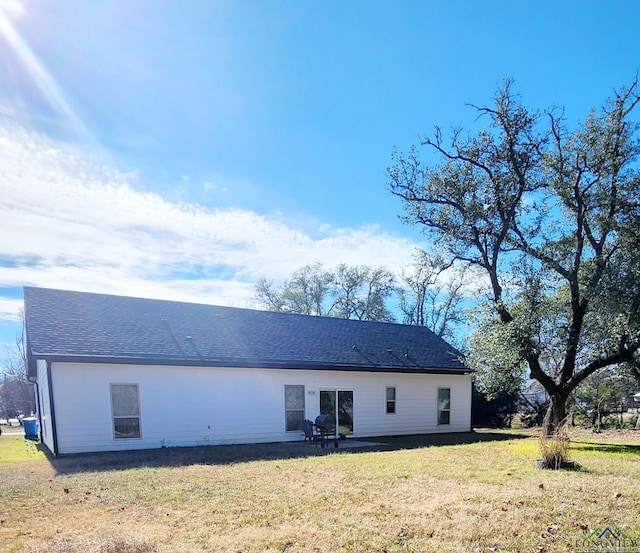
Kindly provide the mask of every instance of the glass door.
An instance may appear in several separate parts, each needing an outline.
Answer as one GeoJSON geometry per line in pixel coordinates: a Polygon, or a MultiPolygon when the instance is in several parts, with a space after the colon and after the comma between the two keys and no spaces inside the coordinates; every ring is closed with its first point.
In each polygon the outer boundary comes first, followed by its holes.
{"type": "Polygon", "coordinates": [[[354,427],[353,424],[353,391],[337,391],[338,415],[338,433],[345,436],[353,434],[354,427]]]}
{"type": "Polygon", "coordinates": [[[354,427],[353,424],[353,391],[349,390],[320,390],[320,414],[328,416],[336,420],[336,433],[341,436],[347,436],[353,434],[354,427]]]}

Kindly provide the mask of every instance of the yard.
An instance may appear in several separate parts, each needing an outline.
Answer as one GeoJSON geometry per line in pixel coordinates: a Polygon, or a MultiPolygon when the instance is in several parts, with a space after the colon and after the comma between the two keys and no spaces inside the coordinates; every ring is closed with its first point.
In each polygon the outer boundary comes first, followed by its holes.
{"type": "Polygon", "coordinates": [[[534,468],[538,444],[532,432],[479,430],[471,434],[380,439],[388,444],[375,450],[324,450],[301,443],[158,450],[120,454],[89,454],[49,460],[33,443],[15,435],[0,435],[0,551],[12,552],[104,553],[309,551],[316,552],[392,552],[399,551],[452,552],[542,552],[579,551],[583,538],[599,528],[619,529],[631,540],[640,536],[640,431],[572,434],[571,457],[580,465],[576,471],[545,471],[534,468]]]}

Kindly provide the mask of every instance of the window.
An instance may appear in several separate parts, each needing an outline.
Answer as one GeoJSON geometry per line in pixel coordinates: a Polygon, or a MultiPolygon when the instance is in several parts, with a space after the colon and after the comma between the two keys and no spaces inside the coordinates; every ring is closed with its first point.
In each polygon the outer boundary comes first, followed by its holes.
{"type": "Polygon", "coordinates": [[[302,385],[285,385],[285,409],[286,431],[297,431],[302,430],[302,422],[304,421],[305,411],[305,387],[302,385]]]}
{"type": "Polygon", "coordinates": [[[137,438],[141,438],[140,429],[140,416],[138,386],[137,384],[111,384],[111,400],[114,431],[115,439],[137,438]]]}
{"type": "Polygon", "coordinates": [[[386,387],[386,414],[396,414],[396,387],[386,387]]]}
{"type": "Polygon", "coordinates": [[[438,425],[446,425],[450,424],[450,388],[438,388],[438,425]]]}

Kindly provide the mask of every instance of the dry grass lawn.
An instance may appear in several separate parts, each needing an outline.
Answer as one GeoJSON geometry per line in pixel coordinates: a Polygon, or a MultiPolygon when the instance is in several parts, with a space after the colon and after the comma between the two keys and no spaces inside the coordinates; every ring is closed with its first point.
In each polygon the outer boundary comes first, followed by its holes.
{"type": "Polygon", "coordinates": [[[538,441],[525,432],[478,431],[473,434],[395,439],[379,451],[324,450],[300,443],[218,447],[88,455],[49,459],[19,436],[0,436],[0,551],[73,553],[240,552],[515,552],[532,553],[578,551],[576,541],[597,528],[618,527],[630,536],[640,537],[640,432],[591,434],[585,432],[572,437],[571,458],[579,464],[579,471],[544,471],[534,468],[538,441]]]}

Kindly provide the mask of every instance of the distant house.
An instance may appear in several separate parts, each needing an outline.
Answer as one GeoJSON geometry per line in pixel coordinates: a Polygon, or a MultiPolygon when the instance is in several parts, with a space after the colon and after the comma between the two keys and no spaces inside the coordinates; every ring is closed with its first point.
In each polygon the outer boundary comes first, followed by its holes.
{"type": "Polygon", "coordinates": [[[471,431],[471,376],[455,349],[424,327],[368,322],[167,301],[26,287],[24,292],[29,374],[36,387],[41,440],[55,454],[187,446],[302,440],[301,422],[323,414],[335,418],[340,435],[352,437],[471,431]]]}

